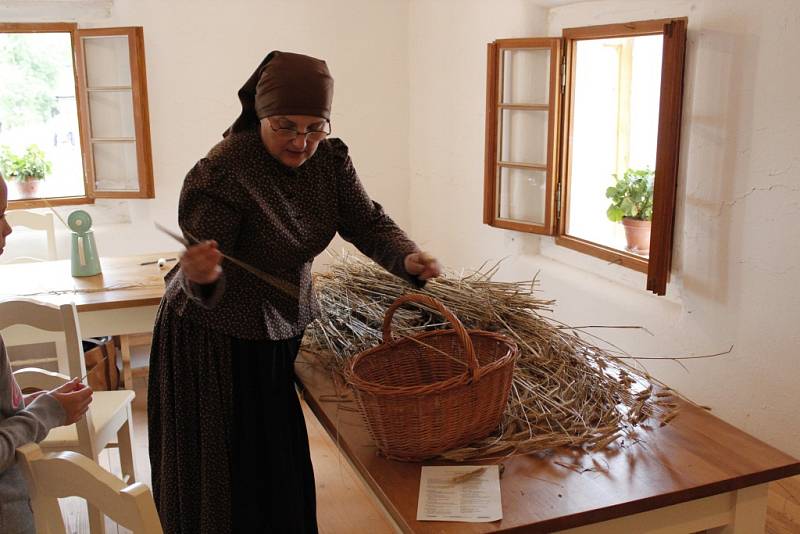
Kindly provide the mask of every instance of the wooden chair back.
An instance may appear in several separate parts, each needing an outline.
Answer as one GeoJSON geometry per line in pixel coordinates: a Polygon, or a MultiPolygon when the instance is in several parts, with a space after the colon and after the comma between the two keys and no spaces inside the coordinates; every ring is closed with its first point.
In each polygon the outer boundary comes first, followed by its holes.
{"type": "Polygon", "coordinates": [[[19,210],[15,210],[6,212],[6,218],[8,222],[12,227],[23,227],[37,231],[44,231],[46,235],[47,249],[47,258],[21,257],[15,257],[8,261],[8,263],[21,263],[37,261],[57,260],[57,255],[55,233],[54,218],[52,213],[39,214],[34,212],[19,210]]]}
{"type": "Polygon", "coordinates": [[[137,534],[163,534],[151,490],[141,482],[128,485],[87,458],[74,452],[68,452],[44,454],[37,444],[27,444],[17,450],[17,460],[28,482],[37,534],[66,534],[66,529],[57,499],[76,496],[84,499],[117,523],[137,534]]]}
{"type": "MultiPolygon", "coordinates": [[[[74,304],[55,305],[28,299],[13,299],[0,302],[0,331],[12,326],[24,325],[50,332],[62,332],[65,338],[68,366],[71,377],[36,369],[22,369],[14,374],[21,388],[32,387],[39,389],[51,389],[67,381],[72,377],[85,377],[86,371],[76,309],[74,304]]],[[[89,412],[76,423],[81,450],[85,455],[94,458],[97,454],[94,445],[95,430],[93,426],[90,407],[89,412]]]]}

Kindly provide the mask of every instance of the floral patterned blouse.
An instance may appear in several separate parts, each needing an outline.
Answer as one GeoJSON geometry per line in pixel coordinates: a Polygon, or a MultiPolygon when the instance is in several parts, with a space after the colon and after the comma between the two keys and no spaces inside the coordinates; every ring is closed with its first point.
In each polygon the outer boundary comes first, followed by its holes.
{"type": "Polygon", "coordinates": [[[313,259],[328,246],[336,232],[390,272],[416,285],[422,282],[404,272],[404,257],[419,249],[384,211],[380,205],[369,198],[360,181],[349,156],[347,147],[339,138],[321,141],[315,154],[297,169],[288,168],[271,156],[262,143],[258,128],[229,134],[190,170],[184,182],[179,204],[179,224],[188,238],[216,240],[221,251],[295,288],[294,296],[227,260],[223,260],[223,276],[211,287],[188,284],[177,266],[168,275],[165,303],[180,315],[231,336],[246,339],[287,339],[301,334],[306,326],[318,316],[319,310],[312,288],[311,268],[313,259]]]}

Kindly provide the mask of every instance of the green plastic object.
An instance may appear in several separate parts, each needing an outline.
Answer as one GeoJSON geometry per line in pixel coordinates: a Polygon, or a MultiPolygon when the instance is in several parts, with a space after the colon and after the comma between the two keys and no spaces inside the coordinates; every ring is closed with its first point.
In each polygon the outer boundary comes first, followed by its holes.
{"type": "Polygon", "coordinates": [[[93,276],[101,273],[101,266],[93,232],[91,229],[92,221],[91,217],[85,210],[76,210],[69,214],[67,222],[69,227],[72,231],[71,242],[71,262],[72,276],[76,277],[93,276]]]}

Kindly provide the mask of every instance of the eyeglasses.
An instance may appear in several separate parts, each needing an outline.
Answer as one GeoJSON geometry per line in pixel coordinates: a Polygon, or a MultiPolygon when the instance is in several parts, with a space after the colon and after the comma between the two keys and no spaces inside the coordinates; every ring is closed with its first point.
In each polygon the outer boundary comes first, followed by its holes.
{"type": "Polygon", "coordinates": [[[282,139],[287,140],[293,140],[300,136],[306,137],[312,141],[320,141],[327,137],[331,132],[331,125],[329,121],[325,121],[325,124],[319,129],[314,129],[303,132],[290,128],[276,128],[268,118],[269,127],[282,139]]]}

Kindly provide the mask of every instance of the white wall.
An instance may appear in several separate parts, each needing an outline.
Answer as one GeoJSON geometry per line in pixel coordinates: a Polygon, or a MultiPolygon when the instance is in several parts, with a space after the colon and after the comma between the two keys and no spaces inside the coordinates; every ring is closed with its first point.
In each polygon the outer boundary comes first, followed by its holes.
{"type": "Polygon", "coordinates": [[[486,44],[500,37],[521,37],[543,35],[546,31],[547,11],[528,0],[508,0],[488,2],[481,0],[412,0],[409,31],[410,95],[410,211],[413,233],[423,247],[429,248],[453,266],[477,265],[487,258],[523,253],[529,255],[538,252],[538,242],[519,238],[522,234],[503,234],[482,225],[485,93],[486,83],[486,44]]]}
{"type": "MultiPolygon", "coordinates": [[[[407,51],[408,3],[394,0],[249,1],[171,0],[114,0],[108,17],[99,9],[87,10],[78,2],[72,12],[58,11],[59,21],[74,17],[80,27],[140,25],[144,28],[156,199],[114,202],[112,211],[101,208],[109,202],[98,201],[99,208],[89,208],[96,220],[95,231],[100,253],[107,256],[174,250],[176,245],[153,229],[153,219],[172,226],[177,225],[177,201],[182,181],[189,168],[214,145],[241,110],[236,93],[269,50],[280,49],[309,54],[326,60],[335,80],[332,122],[335,136],[341,136],[351,149],[351,155],[368,192],[404,227],[408,220],[408,56],[407,51]],[[82,18],[84,11],[94,18],[82,18]]],[[[0,6],[4,20],[47,21],[48,3],[43,1],[39,18],[33,8],[0,6]]],[[[8,251],[16,250],[18,255],[37,255],[33,241],[21,231],[10,241],[8,251]]],[[[59,237],[59,256],[68,257],[68,234],[61,230],[59,237]]],[[[58,210],[67,213],[74,208],[58,210]]]]}
{"type": "Polygon", "coordinates": [[[731,354],[714,359],[686,361],[688,372],[673,362],[645,362],[649,371],[700,403],[712,406],[717,415],[794,455],[800,457],[800,418],[797,414],[800,342],[800,246],[800,226],[795,222],[800,211],[800,75],[796,67],[800,62],[800,4],[792,0],[605,1],[581,3],[549,10],[546,25],[538,12],[523,2],[466,2],[453,9],[453,3],[412,0],[410,25],[411,105],[411,230],[452,267],[477,266],[489,258],[509,257],[500,276],[511,280],[541,273],[543,295],[559,299],[555,316],[571,324],[642,325],[654,334],[627,330],[597,332],[630,353],[642,356],[701,355],[734,348],[731,354]],[[674,269],[668,297],[656,297],[644,291],[644,276],[553,245],[551,239],[485,227],[481,222],[484,140],[485,44],[495,38],[561,35],[561,28],[668,17],[688,16],[689,33],[674,269]]]}

